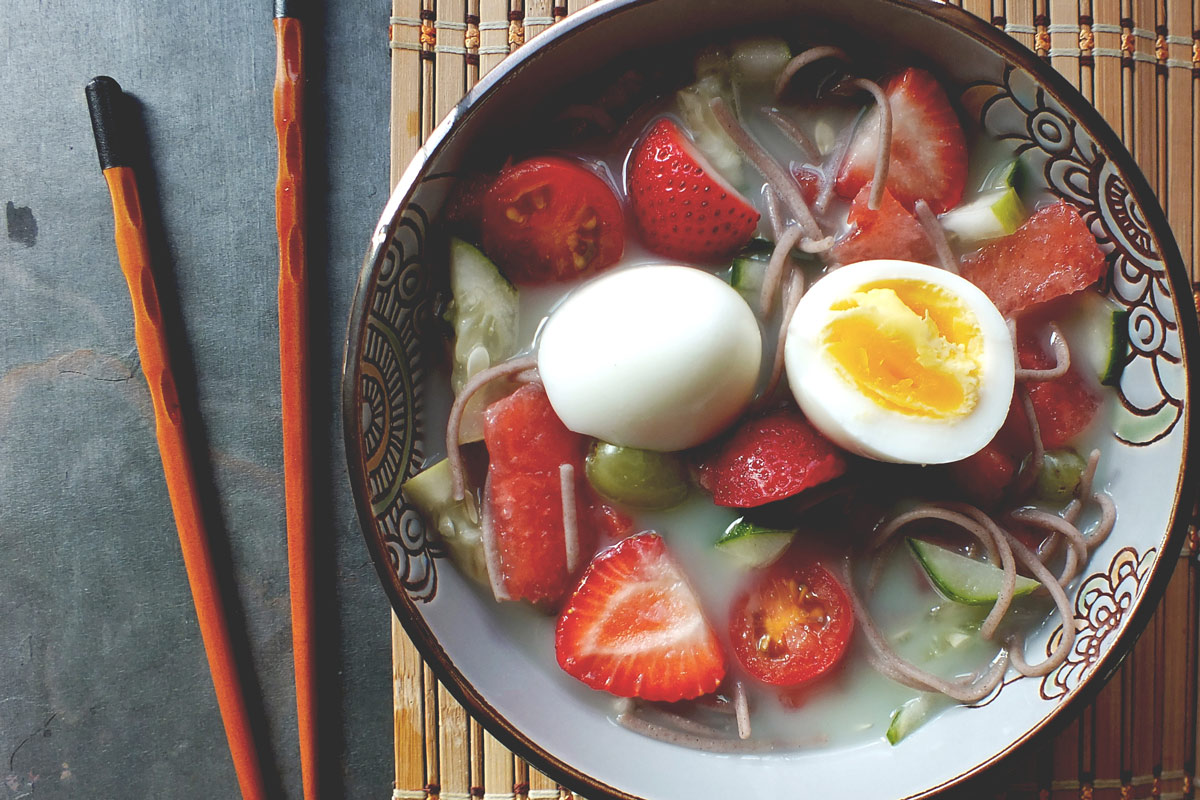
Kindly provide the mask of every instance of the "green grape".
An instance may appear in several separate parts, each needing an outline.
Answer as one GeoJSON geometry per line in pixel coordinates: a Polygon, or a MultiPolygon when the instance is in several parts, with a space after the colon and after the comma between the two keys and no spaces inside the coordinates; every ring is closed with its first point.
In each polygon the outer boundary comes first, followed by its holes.
{"type": "Polygon", "coordinates": [[[684,500],[689,491],[686,470],[678,458],[671,454],[626,447],[595,441],[586,460],[586,475],[593,488],[604,497],[614,502],[641,509],[663,509],[673,507],[684,500]]]}
{"type": "Polygon", "coordinates": [[[1072,450],[1068,449],[1047,451],[1044,455],[1043,466],[1037,478],[1034,492],[1038,498],[1047,502],[1060,503],[1068,501],[1072,496],[1086,466],[1086,462],[1072,450]]]}

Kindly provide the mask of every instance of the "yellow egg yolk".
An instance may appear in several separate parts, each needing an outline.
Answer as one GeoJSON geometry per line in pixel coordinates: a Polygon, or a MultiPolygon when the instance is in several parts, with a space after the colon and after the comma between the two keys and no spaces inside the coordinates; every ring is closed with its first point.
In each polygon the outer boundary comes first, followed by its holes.
{"type": "Polygon", "coordinates": [[[837,366],[839,373],[865,396],[884,408],[915,416],[936,419],[952,419],[967,415],[978,401],[980,361],[984,341],[975,315],[962,301],[944,288],[917,280],[895,279],[869,283],[831,307],[831,318],[823,330],[822,346],[837,366]]]}

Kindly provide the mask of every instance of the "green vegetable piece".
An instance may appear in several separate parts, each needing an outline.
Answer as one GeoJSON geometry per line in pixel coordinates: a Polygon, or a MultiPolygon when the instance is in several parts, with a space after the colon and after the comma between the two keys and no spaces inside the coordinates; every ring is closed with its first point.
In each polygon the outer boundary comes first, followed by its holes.
{"type": "Polygon", "coordinates": [[[784,530],[763,527],[740,518],[728,527],[715,546],[722,552],[727,554],[743,566],[750,568],[759,568],[767,566],[775,561],[784,553],[796,534],[795,530],[784,530]]]}
{"type": "Polygon", "coordinates": [[[752,306],[756,306],[760,296],[768,262],[756,258],[746,257],[737,257],[732,263],[730,273],[730,285],[741,294],[752,306]]]}
{"type": "Polygon", "coordinates": [[[984,180],[980,188],[981,192],[993,190],[1012,188],[1019,191],[1023,173],[1020,158],[1015,158],[1008,161],[1002,162],[992,169],[984,180]]]}
{"type": "Polygon", "coordinates": [[[1110,323],[1107,329],[1109,334],[1109,345],[1104,365],[1098,372],[1098,377],[1103,385],[1114,386],[1118,384],[1126,362],[1126,355],[1129,349],[1129,311],[1125,309],[1118,309],[1111,312],[1110,323]]]}
{"type": "MultiPolygon", "coordinates": [[[[449,247],[449,265],[452,300],[449,317],[455,332],[451,383],[456,394],[472,376],[513,356],[518,350],[518,293],[486,256],[475,247],[459,239],[451,239],[449,247]]],[[[483,412],[489,404],[505,394],[506,390],[501,384],[483,388],[467,405],[460,430],[460,443],[480,440],[483,436],[483,412]]]]}
{"type": "MultiPolygon", "coordinates": [[[[970,558],[948,549],[918,539],[907,539],[908,544],[919,564],[923,567],[936,589],[949,600],[968,605],[990,605],[995,603],[1003,583],[1003,571],[997,566],[970,558]]],[[[1037,580],[1017,575],[1014,596],[1027,595],[1041,585],[1037,580]]]]}
{"type": "Polygon", "coordinates": [[[1037,477],[1034,491],[1037,499],[1056,504],[1066,503],[1072,497],[1086,466],[1085,460],[1071,449],[1060,449],[1045,452],[1042,468],[1037,477]]]}
{"type": "Polygon", "coordinates": [[[1063,323],[1064,331],[1072,348],[1072,361],[1090,365],[1098,379],[1103,385],[1116,385],[1120,380],[1129,352],[1129,311],[1096,291],[1080,292],[1074,302],[1075,308],[1063,323]]]}
{"type": "Polygon", "coordinates": [[[959,239],[972,242],[1003,237],[1014,232],[1027,217],[1023,202],[1014,187],[1007,187],[986,192],[975,199],[944,214],[939,218],[944,230],[959,239]]]}
{"type": "Polygon", "coordinates": [[[685,499],[689,490],[686,470],[678,458],[671,454],[614,445],[597,440],[588,455],[585,466],[586,475],[593,488],[604,497],[614,502],[640,509],[666,509],[677,505],[685,499]]]}
{"type": "Polygon", "coordinates": [[[789,45],[779,37],[764,36],[744,39],[732,43],[730,55],[734,84],[743,87],[758,85],[773,87],[774,82],[791,59],[792,55],[789,45]]]}
{"type": "Polygon", "coordinates": [[[427,529],[436,534],[447,547],[451,559],[467,576],[486,587],[490,587],[483,543],[479,510],[471,493],[467,493],[462,501],[454,501],[450,466],[448,461],[442,460],[427,468],[403,483],[401,487],[404,497],[415,507],[427,524],[427,529]]]}
{"type": "Polygon", "coordinates": [[[945,702],[939,702],[937,697],[927,694],[923,694],[906,702],[891,713],[890,723],[885,735],[888,742],[894,746],[931,718],[934,714],[945,702]]]}

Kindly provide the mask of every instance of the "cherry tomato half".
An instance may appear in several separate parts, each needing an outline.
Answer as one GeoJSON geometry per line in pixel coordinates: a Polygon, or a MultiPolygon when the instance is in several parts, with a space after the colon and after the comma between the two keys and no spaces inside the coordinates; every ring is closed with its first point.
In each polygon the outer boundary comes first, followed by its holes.
{"type": "Polygon", "coordinates": [[[545,283],[566,280],[598,272],[611,266],[621,257],[624,244],[624,223],[622,207],[612,188],[600,177],[579,164],[563,158],[539,157],[503,169],[483,198],[481,232],[483,249],[509,279],[516,283],[545,283]]]}
{"type": "Polygon", "coordinates": [[[842,584],[822,565],[788,555],[763,573],[735,602],[730,623],[730,635],[737,658],[750,675],[766,683],[779,686],[791,686],[817,678],[835,666],[846,653],[854,627],[852,604],[842,584]]]}

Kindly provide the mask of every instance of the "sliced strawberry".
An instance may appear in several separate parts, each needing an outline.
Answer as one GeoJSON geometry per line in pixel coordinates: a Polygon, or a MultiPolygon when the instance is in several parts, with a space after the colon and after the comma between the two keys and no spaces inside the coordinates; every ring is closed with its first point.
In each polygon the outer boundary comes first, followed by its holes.
{"type": "Polygon", "coordinates": [[[714,261],[730,256],[747,243],[753,235],[760,215],[741,195],[712,169],[673,122],[665,118],[657,121],[633,150],[628,169],[629,194],[635,218],[646,245],[657,254],[684,261],[714,261]]]}
{"type": "Polygon", "coordinates": [[[662,538],[654,533],[641,533],[599,553],[591,562],[557,622],[555,645],[559,667],[587,685],[620,696],[672,702],[714,692],[726,673],[720,644],[683,572],[667,552],[662,538]]]}
{"type": "Polygon", "coordinates": [[[594,547],[594,526],[587,524],[586,482],[583,478],[583,460],[586,448],[586,438],[567,429],[554,413],[541,384],[528,384],[489,406],[485,413],[484,437],[489,456],[490,491],[485,500],[489,505],[498,549],[501,584],[512,599],[553,605],[570,590],[574,573],[568,568],[559,465],[570,462],[575,468],[580,559],[585,560],[594,547]]]}
{"type": "Polygon", "coordinates": [[[879,209],[872,211],[868,206],[871,187],[868,183],[856,195],[849,211],[848,222],[851,226],[849,232],[837,242],[832,252],[833,259],[843,264],[879,258],[890,258],[933,264],[936,254],[924,229],[916,218],[897,202],[889,190],[884,190],[879,209]]]}
{"type": "Polygon", "coordinates": [[[961,274],[981,288],[1006,317],[1055,299],[1084,289],[1098,281],[1105,269],[1106,260],[1094,237],[1073,206],[1062,200],[1037,211],[1012,234],[988,244],[977,252],[962,258],[961,274]]]}
{"type": "Polygon", "coordinates": [[[846,462],[840,450],[818,431],[795,408],[785,408],[745,421],[715,453],[701,464],[699,481],[702,487],[711,492],[716,505],[748,508],[787,498],[836,478],[846,471],[846,462]]]}
{"type": "MultiPolygon", "coordinates": [[[[888,81],[884,88],[892,114],[892,134],[887,186],[901,205],[911,209],[917,200],[923,199],[935,213],[941,213],[958,204],[962,197],[967,176],[967,152],[965,138],[957,116],[938,81],[926,71],[916,68],[908,68],[888,81]]],[[[836,186],[838,194],[848,199],[854,197],[873,177],[878,154],[879,112],[874,109],[858,128],[838,176],[836,186]]]]}

